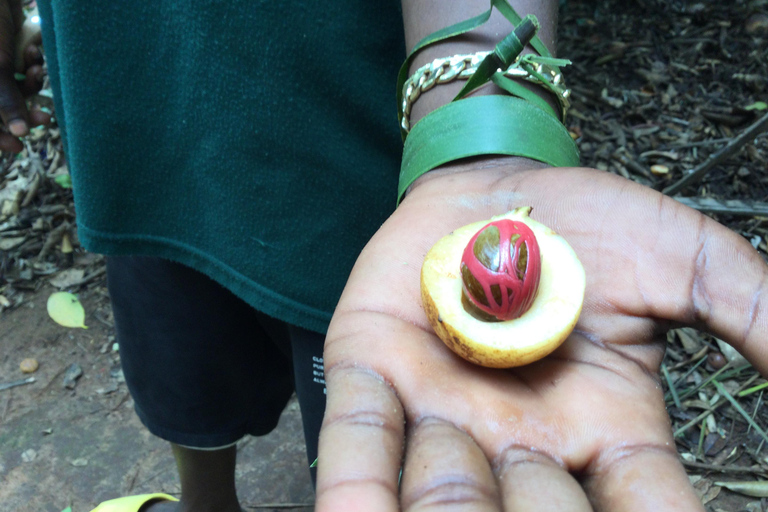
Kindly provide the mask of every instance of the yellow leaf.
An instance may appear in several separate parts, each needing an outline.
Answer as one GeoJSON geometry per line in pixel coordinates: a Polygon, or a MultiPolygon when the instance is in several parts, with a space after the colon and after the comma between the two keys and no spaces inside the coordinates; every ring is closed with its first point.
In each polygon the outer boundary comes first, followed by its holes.
{"type": "Polygon", "coordinates": [[[768,481],[742,481],[740,482],[715,482],[715,485],[724,487],[732,491],[742,494],[754,497],[768,497],[768,481]]]}
{"type": "Polygon", "coordinates": [[[50,317],[57,323],[66,327],[73,327],[87,329],[84,324],[85,312],[80,302],[76,296],[70,293],[64,292],[56,292],[51,295],[47,302],[47,310],[50,317]]]}

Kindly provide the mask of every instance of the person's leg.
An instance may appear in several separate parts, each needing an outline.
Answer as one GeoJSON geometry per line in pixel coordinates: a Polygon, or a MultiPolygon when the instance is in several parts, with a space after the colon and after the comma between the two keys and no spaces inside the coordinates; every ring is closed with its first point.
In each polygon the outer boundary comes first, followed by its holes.
{"type": "Polygon", "coordinates": [[[181,265],[156,258],[130,257],[109,257],[108,262],[108,282],[112,300],[122,365],[138,416],[152,433],[171,442],[180,477],[181,493],[179,502],[154,502],[144,507],[144,512],[183,511],[239,511],[234,480],[236,452],[235,442],[246,434],[263,435],[273,430],[292,391],[291,360],[269,341],[274,334],[262,328],[260,315],[244,302],[202,274],[181,265]]]}
{"type": "MultiPolygon", "coordinates": [[[[323,364],[323,350],[325,335],[291,326],[290,330],[294,372],[294,385],[301,410],[308,461],[309,465],[316,460],[319,434],[325,410],[326,391],[323,364]]],[[[313,486],[316,482],[316,468],[310,468],[313,486]]]]}
{"type": "Polygon", "coordinates": [[[199,450],[171,444],[176,462],[181,484],[182,494],[179,502],[161,501],[151,502],[144,506],[140,512],[175,512],[202,511],[243,512],[237,499],[235,481],[236,451],[235,445],[219,450],[199,450]]]}

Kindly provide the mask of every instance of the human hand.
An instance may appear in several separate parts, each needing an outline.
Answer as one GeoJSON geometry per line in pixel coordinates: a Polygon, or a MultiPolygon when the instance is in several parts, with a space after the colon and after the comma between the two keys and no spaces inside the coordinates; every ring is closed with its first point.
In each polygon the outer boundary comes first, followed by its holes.
{"type": "Polygon", "coordinates": [[[18,35],[21,29],[24,19],[20,0],[0,0],[0,115],[5,131],[0,131],[0,151],[18,152],[22,150],[23,146],[19,138],[28,134],[30,126],[36,126],[50,123],[50,116],[39,110],[28,110],[24,98],[36,93],[41,89],[44,77],[43,56],[39,48],[42,41],[39,33],[31,39],[23,52],[23,69],[17,69],[16,47],[18,35]],[[25,74],[24,80],[16,80],[15,75],[16,71],[25,74]]]}
{"type": "Polygon", "coordinates": [[[359,258],[332,321],[326,343],[325,360],[328,403],[319,446],[317,512],[421,510],[524,511],[608,510],[613,511],[703,510],[677,456],[658,374],[665,350],[666,329],[691,324],[730,342],[765,375],[768,370],[768,303],[762,298],[767,269],[762,259],[745,240],[714,221],[654,191],[618,177],[591,169],[545,169],[522,171],[502,162],[496,167],[453,173],[438,171],[428,174],[372,239],[359,258]],[[430,246],[453,229],[525,205],[533,206],[532,216],[565,237],[583,263],[588,278],[583,311],[573,334],[553,354],[531,365],[507,370],[487,369],[467,363],[451,352],[433,333],[420,304],[419,277],[421,263],[430,246]]]}

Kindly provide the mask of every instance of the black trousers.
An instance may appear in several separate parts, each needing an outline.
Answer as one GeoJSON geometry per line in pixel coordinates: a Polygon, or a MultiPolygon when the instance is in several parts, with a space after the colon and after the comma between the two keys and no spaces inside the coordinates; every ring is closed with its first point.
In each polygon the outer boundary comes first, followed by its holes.
{"type": "Polygon", "coordinates": [[[260,313],[210,278],[186,266],[159,258],[135,256],[112,256],[107,259],[108,285],[111,297],[123,370],[138,416],[151,433],[172,443],[199,449],[222,448],[233,444],[246,435],[261,436],[273,430],[289,398],[296,392],[301,410],[309,464],[316,459],[318,438],[325,407],[325,386],[322,355],[324,335],[289,325],[260,313]]]}

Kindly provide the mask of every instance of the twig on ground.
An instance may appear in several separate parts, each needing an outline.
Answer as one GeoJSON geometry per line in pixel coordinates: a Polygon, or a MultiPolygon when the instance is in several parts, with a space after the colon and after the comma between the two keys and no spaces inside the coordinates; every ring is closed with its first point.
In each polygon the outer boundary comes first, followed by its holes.
{"type": "Polygon", "coordinates": [[[759,467],[750,467],[727,465],[729,466],[718,465],[696,462],[688,461],[684,459],[680,459],[683,465],[687,467],[723,473],[749,473],[759,475],[766,475],[766,470],[759,467]]]}
{"type": "Polygon", "coordinates": [[[4,390],[32,383],[34,383],[36,379],[33,377],[29,377],[27,378],[18,380],[5,383],[0,383],[0,390],[4,390]]]}
{"type": "Polygon", "coordinates": [[[767,113],[722,148],[712,155],[703,163],[686,173],[683,178],[663,190],[663,194],[672,195],[678,192],[685,186],[697,182],[716,165],[731,156],[743,146],[752,140],[763,131],[768,129],[768,113],[767,113]]]}
{"type": "Polygon", "coordinates": [[[106,266],[101,266],[92,272],[92,273],[73,283],[72,283],[71,287],[78,288],[84,285],[89,283],[99,277],[104,275],[106,272],[106,266]]]}
{"type": "MultiPolygon", "coordinates": [[[[756,415],[761,405],[762,401],[762,397],[763,393],[761,392],[757,400],[755,405],[754,410],[751,416],[753,421],[754,421],[756,415]]],[[[750,425],[747,430],[747,433],[749,433],[752,427],[750,425]]],[[[738,396],[742,395],[740,393],[736,395],[738,396]]],[[[760,442],[762,446],[762,444],[764,440],[760,442]]],[[[758,450],[759,452],[760,447],[759,445],[758,450]]]]}
{"type": "MultiPolygon", "coordinates": [[[[699,357],[698,361],[673,383],[676,387],[679,384],[684,383],[688,376],[706,361],[707,358],[706,353],[699,357]]],[[[672,396],[671,392],[665,395],[665,403],[672,396]]],[[[695,357],[690,360],[680,364],[682,365],[689,364],[692,361],[697,359],[695,357]]],[[[707,350],[706,346],[703,350],[707,350]]]]}
{"type": "Polygon", "coordinates": [[[730,200],[721,200],[711,197],[674,197],[674,199],[683,204],[704,213],[725,214],[743,216],[763,216],[768,215],[768,203],[753,201],[747,201],[734,199],[730,200]]]}
{"type": "Polygon", "coordinates": [[[716,380],[711,381],[720,394],[728,400],[731,404],[744,418],[761,436],[764,440],[768,440],[768,435],[752,418],[740,405],[728,392],[721,383],[716,380]]]}
{"type": "Polygon", "coordinates": [[[70,228],[70,222],[65,221],[55,228],[51,230],[48,234],[41,250],[37,257],[41,261],[47,257],[58,243],[60,243],[64,234],[68,232],[70,228]]]}
{"type": "Polygon", "coordinates": [[[720,377],[723,373],[732,368],[732,364],[730,361],[721,368],[700,383],[692,388],[684,392],[680,395],[680,399],[683,400],[693,395],[700,389],[704,387],[714,380],[715,378],[720,377]]]}
{"type": "MultiPolygon", "coordinates": [[[[725,404],[727,400],[725,398],[721,398],[707,410],[678,429],[672,434],[675,438],[679,437],[700,421],[704,420],[715,412],[720,407],[725,404]]],[[[737,391],[737,393],[751,384],[755,379],[759,377],[759,373],[756,373],[741,385],[737,391]]],[[[708,381],[717,376],[715,373],[708,381]]],[[[695,389],[698,389],[702,386],[700,386],[695,389]]]]}
{"type": "Polygon", "coordinates": [[[710,139],[702,141],[691,142],[683,143],[675,143],[665,146],[671,149],[675,149],[693,147],[702,147],[719,144],[726,142],[731,139],[725,138],[720,138],[718,139],[710,139]]]}
{"type": "Polygon", "coordinates": [[[674,402],[677,408],[682,409],[682,405],[675,386],[671,378],[670,377],[669,373],[665,364],[661,364],[661,368],[664,376],[666,380],[674,402]]]}

